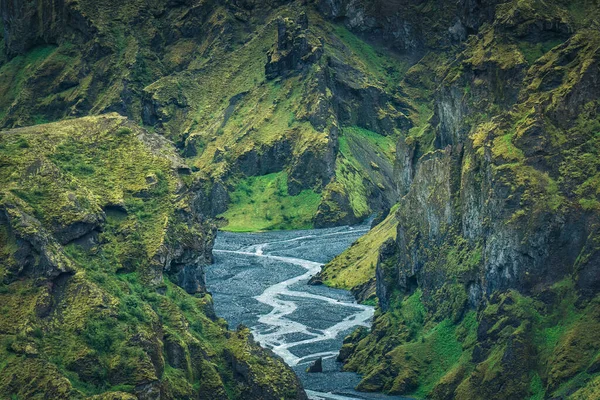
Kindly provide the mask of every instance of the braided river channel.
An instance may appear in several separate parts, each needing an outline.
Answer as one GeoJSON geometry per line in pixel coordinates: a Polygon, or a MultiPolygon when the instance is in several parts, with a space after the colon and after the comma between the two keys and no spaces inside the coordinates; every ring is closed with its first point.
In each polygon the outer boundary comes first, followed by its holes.
{"type": "Polygon", "coordinates": [[[250,328],[256,341],[263,346],[271,349],[296,371],[311,400],[396,399],[400,398],[373,394],[359,393],[353,389],[361,379],[358,374],[341,371],[341,364],[335,361],[344,337],[360,326],[370,327],[374,311],[373,307],[357,304],[352,295],[347,291],[320,286],[307,285],[308,280],[320,270],[321,266],[342,252],[368,231],[369,225],[314,230],[255,233],[239,233],[219,232],[214,249],[215,263],[206,269],[207,288],[213,295],[217,314],[227,320],[232,328],[242,324],[250,328]],[[323,373],[305,373],[306,368],[319,357],[323,357],[323,373]]]}

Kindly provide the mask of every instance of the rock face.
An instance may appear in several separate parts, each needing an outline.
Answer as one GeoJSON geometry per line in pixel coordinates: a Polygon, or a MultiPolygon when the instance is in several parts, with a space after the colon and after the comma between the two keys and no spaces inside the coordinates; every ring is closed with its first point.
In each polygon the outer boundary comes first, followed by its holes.
{"type": "MultiPolygon", "coordinates": [[[[579,382],[574,377],[592,368],[600,343],[584,332],[597,324],[598,302],[598,199],[594,182],[598,173],[596,163],[587,164],[599,150],[595,134],[599,118],[599,37],[591,25],[598,9],[586,8],[591,18],[582,20],[557,1],[542,7],[538,2],[459,2],[458,19],[470,35],[455,61],[433,79],[440,79],[432,96],[433,116],[415,137],[416,129],[399,141],[396,165],[400,192],[404,194],[395,212],[398,223],[396,239],[383,244],[375,273],[379,311],[370,334],[350,336],[340,356],[347,369],[365,374],[358,389],[399,394],[424,394],[433,399],[526,398],[530,396],[565,398],[595,392],[597,375],[591,374],[579,382]],[[567,318],[560,310],[568,303],[576,304],[567,318]],[[545,341],[558,322],[560,326],[551,340],[545,341]]],[[[409,72],[402,85],[409,94],[426,80],[415,81],[409,72]]],[[[413,67],[426,74],[428,58],[413,67]]]]}
{"type": "Polygon", "coordinates": [[[4,51],[11,56],[25,53],[35,46],[45,44],[58,44],[68,36],[89,41],[95,32],[83,15],[78,11],[77,7],[73,7],[68,0],[39,0],[28,2],[19,2],[8,0],[3,0],[0,4],[0,11],[3,21],[6,41],[4,51]]]}
{"type": "MultiPolygon", "coordinates": [[[[217,216],[236,206],[228,194],[247,185],[247,179],[277,172],[287,176],[287,198],[308,192],[321,198],[321,207],[310,207],[297,219],[323,226],[359,221],[394,205],[398,197],[393,183],[393,153],[379,151],[377,135],[384,135],[392,145],[401,132],[413,127],[413,107],[396,94],[398,80],[410,58],[399,63],[395,55],[380,52],[331,20],[330,11],[320,14],[312,2],[296,1],[212,1],[126,2],[58,1],[10,2],[1,2],[4,31],[4,55],[0,60],[4,78],[0,83],[0,126],[11,128],[79,116],[116,112],[148,126],[172,140],[185,158],[194,159],[190,174],[203,175],[198,195],[208,216],[217,216]],[[364,135],[352,139],[350,152],[341,155],[344,131],[355,128],[365,129],[364,135]],[[317,216],[317,209],[329,210],[338,215],[317,216]]],[[[293,219],[286,222],[288,228],[305,226],[293,219]]],[[[360,23],[349,27],[362,31],[360,23]]]]}
{"type": "Polygon", "coordinates": [[[306,372],[311,373],[319,373],[323,372],[322,362],[322,358],[319,358],[313,362],[307,369],[306,372]]]}
{"type": "Polygon", "coordinates": [[[273,79],[295,70],[301,69],[306,65],[316,62],[320,58],[323,53],[323,42],[319,39],[313,36],[308,29],[308,17],[304,12],[296,20],[279,18],[277,22],[277,45],[267,55],[268,60],[265,69],[265,74],[267,79],[273,79]]]}
{"type": "MultiPolygon", "coordinates": [[[[455,42],[463,41],[466,36],[466,28],[474,24],[481,24],[485,17],[481,6],[471,4],[467,6],[450,2],[435,2],[428,6],[418,1],[398,1],[392,2],[379,0],[375,1],[351,0],[319,0],[315,2],[318,8],[324,15],[333,20],[340,21],[349,28],[369,37],[383,42],[396,50],[417,58],[430,48],[440,48],[455,42]],[[470,7],[473,10],[469,13],[464,10],[470,7]]],[[[485,7],[493,8],[492,1],[485,1],[485,7]]]]}
{"type": "Polygon", "coordinates": [[[204,216],[193,189],[197,182],[183,180],[190,172],[170,141],[136,126],[115,113],[7,131],[0,137],[1,178],[3,185],[0,195],[0,302],[8,307],[0,318],[0,356],[5,362],[0,369],[0,397],[77,399],[85,397],[119,399],[307,399],[296,376],[282,361],[253,342],[248,331],[229,332],[214,314],[211,298],[205,287],[204,266],[211,262],[216,227],[204,216]]]}
{"type": "Polygon", "coordinates": [[[215,321],[203,276],[216,230],[206,218],[221,215],[257,218],[239,229],[349,225],[381,211],[391,211],[366,237],[327,266],[315,280],[352,289],[362,300],[377,301],[379,309],[371,331],[359,330],[347,339],[339,357],[347,369],[364,374],[358,389],[441,399],[598,398],[599,240],[599,46],[597,1],[530,0],[388,1],[338,0],[292,1],[182,1],[1,0],[4,52],[0,59],[0,126],[11,128],[113,111],[149,126],[152,134],[114,115],[9,131],[0,142],[0,208],[1,302],[7,311],[0,319],[1,348],[0,393],[28,398],[38,392],[54,398],[81,398],[101,389],[118,398],[304,398],[291,372],[252,343],[245,329],[229,334],[215,321]],[[132,388],[129,393],[110,393],[109,388],[132,388]],[[275,206],[259,201],[267,192],[275,206]]]}

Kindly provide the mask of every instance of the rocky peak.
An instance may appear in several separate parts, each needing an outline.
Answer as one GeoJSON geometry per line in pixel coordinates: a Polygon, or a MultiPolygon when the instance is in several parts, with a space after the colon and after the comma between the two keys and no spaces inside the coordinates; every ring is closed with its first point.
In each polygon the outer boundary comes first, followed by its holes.
{"type": "Polygon", "coordinates": [[[302,70],[306,66],[316,62],[320,58],[323,53],[323,41],[311,33],[309,29],[309,22],[306,13],[302,13],[297,19],[285,18],[277,18],[277,44],[267,54],[268,61],[265,67],[265,72],[267,79],[274,79],[280,76],[284,76],[294,71],[302,70]]]}

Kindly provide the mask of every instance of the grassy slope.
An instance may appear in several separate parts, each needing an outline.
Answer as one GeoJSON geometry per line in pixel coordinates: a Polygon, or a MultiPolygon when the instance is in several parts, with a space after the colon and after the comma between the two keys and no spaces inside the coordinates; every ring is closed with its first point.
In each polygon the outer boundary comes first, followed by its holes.
{"type": "MultiPolygon", "coordinates": [[[[427,279],[436,279],[438,272],[446,277],[444,286],[434,293],[428,293],[429,303],[415,302],[414,295],[393,294],[389,312],[376,315],[373,333],[355,345],[355,351],[346,368],[366,374],[359,387],[364,390],[382,390],[424,398],[452,398],[469,399],[507,397],[539,399],[554,396],[581,398],[598,398],[598,362],[600,343],[590,333],[598,328],[598,298],[579,298],[570,277],[547,289],[546,303],[513,291],[491,298],[482,311],[463,314],[467,293],[458,281],[482,260],[480,247],[467,247],[463,238],[433,251],[432,256],[439,261],[420,267],[433,270],[427,279]],[[513,353],[534,355],[535,365],[524,365],[524,361],[517,361],[520,376],[514,376],[512,368],[505,363],[513,353]],[[473,362],[473,350],[481,351],[482,347],[491,350],[486,359],[473,362]],[[515,349],[514,345],[522,343],[529,347],[515,349]],[[491,343],[479,342],[490,337],[491,343]]],[[[480,128],[470,131],[477,157],[466,152],[463,161],[463,175],[481,167],[473,163],[475,158],[484,156],[488,149],[494,164],[493,170],[509,183],[510,190],[523,192],[520,205],[508,223],[524,227],[534,223],[536,217],[548,211],[559,213],[569,210],[599,211],[597,164],[599,122],[597,99],[587,104],[569,129],[558,128],[548,119],[544,120],[545,138],[549,152],[559,159],[556,163],[559,171],[551,176],[532,167],[524,152],[528,150],[523,141],[536,117],[534,106],[541,104],[553,110],[579,82],[589,65],[597,64],[598,34],[584,30],[563,47],[555,40],[532,45],[528,42],[505,43],[498,35],[485,36],[486,40],[471,41],[464,56],[477,70],[492,62],[501,69],[514,67],[515,63],[527,66],[528,72],[519,103],[503,119],[497,118],[490,123],[490,116],[500,112],[493,104],[485,114],[469,116],[469,122],[480,128]],[[552,72],[561,77],[554,86],[544,86],[552,77],[552,72]]],[[[326,267],[323,275],[331,274],[330,284],[349,287],[372,278],[374,269],[362,280],[340,279],[346,272],[361,268],[360,251],[352,247],[326,267]]],[[[435,133],[423,117],[409,133],[406,143],[420,145],[419,157],[431,149],[435,133]]],[[[539,2],[517,2],[526,10],[539,10],[539,2]]],[[[403,215],[403,228],[411,229],[411,213],[403,215]]],[[[437,71],[421,64],[412,69],[429,71],[422,79],[437,71]]],[[[422,102],[421,115],[431,115],[431,107],[422,102]]],[[[473,87],[467,85],[463,92],[468,103],[473,87]]],[[[585,251],[595,251],[591,248],[585,250],[576,265],[585,264],[585,251]]],[[[420,97],[418,89],[406,91],[416,98],[420,97]]],[[[410,85],[415,83],[415,78],[409,71],[410,85]]],[[[448,71],[447,67],[440,65],[438,71],[448,71]]],[[[455,67],[459,76],[463,66],[455,67]]]]}
{"type": "MultiPolygon", "coordinates": [[[[189,133],[198,150],[198,155],[190,162],[217,179],[229,176],[231,167],[240,156],[254,150],[260,154],[276,142],[291,141],[294,155],[301,155],[308,148],[321,152],[327,143],[327,132],[319,132],[309,123],[297,117],[305,112],[304,100],[311,95],[310,88],[314,83],[315,75],[322,67],[317,65],[305,73],[273,82],[266,81],[264,74],[264,56],[275,40],[275,26],[273,22],[260,29],[250,40],[227,54],[219,54],[221,50],[217,45],[214,56],[227,61],[222,63],[209,63],[204,59],[195,60],[189,68],[201,70],[201,74],[191,75],[185,72],[163,78],[145,89],[158,98],[168,98],[178,91],[182,92],[193,106],[192,119],[183,122],[184,130],[189,133]],[[227,115],[230,98],[240,93],[244,94],[231,115],[227,115]]],[[[406,64],[382,50],[367,43],[341,26],[332,24],[313,13],[311,17],[311,28],[317,36],[325,38],[325,51],[365,74],[365,85],[372,85],[392,91],[396,88],[402,75],[406,69],[406,64]]],[[[354,162],[358,175],[350,176],[339,169],[337,175],[349,194],[356,215],[363,218],[372,213],[366,202],[361,170],[364,166],[354,162]]],[[[393,139],[384,137],[355,128],[348,128],[348,132],[364,138],[375,147],[384,145],[385,149],[379,149],[387,159],[393,159],[393,139]]],[[[231,210],[223,215],[230,223],[228,229],[252,229],[253,225],[235,218],[248,218],[239,212],[239,198],[237,194],[231,206],[238,211],[231,210]]],[[[267,221],[257,225],[257,229],[306,227],[311,224],[285,223],[291,219],[283,213],[272,210],[272,219],[284,222],[272,224],[267,221]]],[[[302,221],[310,221],[317,211],[311,206],[298,209],[302,221]]],[[[291,12],[284,7],[278,14],[286,15],[291,12]]],[[[229,182],[235,186],[240,178],[230,178],[229,182]]],[[[261,203],[262,199],[255,198],[247,200],[261,203]]],[[[293,204],[300,200],[288,199],[293,204]]]]}
{"type": "MultiPolygon", "coordinates": [[[[59,47],[43,47],[3,64],[0,72],[0,117],[14,104],[7,123],[11,125],[30,125],[60,118],[62,113],[81,115],[80,107],[91,107],[91,114],[122,108],[121,93],[127,93],[127,110],[138,122],[142,112],[140,99],[141,95],[162,105],[159,125],[166,135],[176,141],[186,137],[189,146],[196,148],[197,154],[188,162],[216,180],[225,179],[230,186],[238,183],[240,176],[234,176],[237,159],[253,149],[260,154],[275,143],[286,141],[291,143],[292,153],[291,161],[309,149],[321,154],[327,146],[328,132],[319,132],[305,119],[307,103],[313,94],[317,74],[323,67],[319,65],[302,74],[273,82],[266,81],[264,71],[266,54],[276,41],[276,17],[293,16],[298,12],[295,5],[279,7],[273,14],[253,17],[249,23],[254,31],[251,36],[226,7],[216,7],[200,28],[205,32],[201,40],[181,39],[167,46],[162,54],[150,52],[150,39],[164,29],[163,25],[182,17],[184,10],[177,8],[163,14],[157,11],[164,6],[156,4],[149,6],[151,11],[163,17],[138,20],[140,1],[118,4],[111,1],[96,5],[86,0],[76,6],[98,29],[106,40],[109,55],[86,67],[81,55],[88,52],[66,42],[59,47]],[[244,94],[231,113],[230,98],[244,94]],[[186,104],[187,110],[174,104],[186,104]],[[128,32],[134,25],[136,32],[128,32]],[[119,15],[118,19],[105,17],[119,15]]],[[[340,25],[330,23],[314,12],[310,12],[311,32],[324,39],[326,55],[331,55],[364,74],[362,85],[379,87],[393,94],[407,68],[407,63],[376,46],[367,43],[340,25]]],[[[346,176],[346,190],[356,206],[355,214],[363,217],[371,213],[364,203],[364,190],[360,191],[361,182],[346,176]]],[[[304,208],[308,214],[301,217],[307,221],[316,214],[314,208],[304,208]]]]}
{"type": "Polygon", "coordinates": [[[34,49],[24,56],[18,56],[14,58],[0,67],[0,91],[2,94],[0,97],[0,120],[4,117],[8,109],[20,93],[24,82],[39,72],[38,68],[43,64],[45,60],[52,56],[56,49],[54,46],[42,46],[34,49]]]}
{"type": "Polygon", "coordinates": [[[257,177],[251,177],[241,181],[230,195],[232,203],[228,211],[219,216],[230,222],[222,230],[244,232],[285,229],[305,229],[312,227],[312,216],[316,211],[321,198],[319,194],[311,190],[306,190],[295,196],[289,196],[287,190],[287,174],[283,172],[257,177]]]}
{"type": "MultiPolygon", "coordinates": [[[[478,330],[483,318],[489,325],[489,335],[497,335],[497,343],[505,343],[508,337],[517,342],[525,333],[536,348],[536,362],[525,376],[520,377],[530,389],[530,399],[546,398],[549,390],[556,396],[566,396],[583,386],[573,398],[582,398],[584,392],[597,394],[597,388],[593,383],[598,374],[585,369],[598,362],[599,354],[597,340],[592,333],[599,328],[597,316],[599,311],[597,299],[583,309],[574,307],[575,292],[570,279],[551,287],[550,292],[562,299],[551,312],[544,311],[543,304],[513,291],[504,294],[479,312],[472,311],[462,316],[447,317],[436,321],[430,318],[428,308],[422,303],[420,290],[407,297],[397,294],[392,295],[390,312],[376,315],[374,333],[359,343],[352,358],[345,366],[346,370],[357,371],[365,375],[358,388],[365,391],[380,390],[382,383],[389,394],[406,394],[419,398],[444,398],[443,392],[460,399],[484,398],[484,391],[477,386],[479,378],[493,386],[499,383],[506,385],[515,384],[502,376],[510,373],[498,360],[506,356],[504,344],[493,347],[491,356],[481,364],[472,363],[472,354],[478,343],[478,330]],[[544,386],[540,376],[552,386],[544,386]],[[510,326],[509,321],[517,321],[515,326],[510,326]],[[553,380],[562,382],[557,386],[553,380]]],[[[524,396],[523,392],[516,391],[514,396],[524,396]]]]}
{"type": "Polygon", "coordinates": [[[351,289],[363,285],[375,277],[375,269],[379,255],[379,250],[385,241],[389,239],[396,239],[397,222],[394,209],[393,208],[387,218],[352,245],[352,246],[325,266],[322,273],[322,277],[325,284],[336,288],[351,289]]]}
{"type": "Polygon", "coordinates": [[[177,185],[169,160],[145,150],[141,142],[135,140],[135,132],[125,124],[125,118],[113,116],[87,119],[50,125],[4,134],[0,154],[10,161],[3,168],[4,174],[0,177],[5,195],[12,194],[24,201],[34,214],[43,224],[65,226],[84,217],[86,213],[98,213],[102,207],[110,205],[123,205],[133,214],[124,222],[132,228],[143,223],[145,230],[140,232],[144,252],[149,258],[154,255],[163,240],[165,225],[177,205],[172,197],[177,185]],[[41,173],[23,174],[25,169],[37,164],[41,173]],[[149,198],[144,199],[134,195],[146,192],[149,198]],[[50,139],[53,145],[47,146],[50,139]]]}
{"type": "Polygon", "coordinates": [[[208,227],[188,224],[179,217],[189,211],[176,168],[178,164],[174,149],[160,139],[126,123],[123,117],[111,115],[74,120],[5,132],[0,135],[0,202],[37,218],[41,224],[31,234],[41,235],[52,245],[53,257],[74,268],[73,275],[63,280],[47,281],[25,277],[14,280],[20,246],[6,225],[0,225],[0,252],[2,256],[0,294],[0,398],[76,398],[107,393],[124,400],[142,383],[157,382],[167,400],[207,394],[216,398],[241,398],[246,389],[230,368],[231,357],[249,368],[248,382],[286,398],[295,398],[293,373],[248,343],[248,332],[227,333],[224,322],[209,319],[212,308],[210,295],[191,296],[168,279],[156,283],[154,267],[162,271],[163,265],[154,263],[155,255],[167,247],[196,238],[210,240],[208,227]],[[90,218],[110,205],[120,205],[119,210],[108,209],[98,240],[91,248],[72,243],[62,247],[53,240],[50,231],[90,218]],[[179,361],[172,361],[173,348],[180,349],[179,361]],[[163,287],[160,295],[156,285],[163,287]]]}
{"type": "Polygon", "coordinates": [[[394,184],[389,181],[395,157],[395,142],[394,138],[383,136],[371,131],[357,127],[345,127],[339,139],[339,150],[340,154],[337,161],[336,176],[336,181],[342,185],[349,198],[351,207],[356,217],[365,218],[373,212],[369,204],[369,191],[366,184],[383,190],[394,184]],[[382,167],[386,169],[382,173],[382,167]]]}

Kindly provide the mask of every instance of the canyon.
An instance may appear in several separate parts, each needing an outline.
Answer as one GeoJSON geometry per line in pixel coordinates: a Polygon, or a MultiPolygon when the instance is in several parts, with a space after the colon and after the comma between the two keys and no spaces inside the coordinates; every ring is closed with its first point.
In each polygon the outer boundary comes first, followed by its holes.
{"type": "Polygon", "coordinates": [[[324,397],[463,399],[595,399],[600,393],[600,227],[600,3],[596,0],[264,0],[102,0],[0,0],[0,397],[14,399],[302,399],[324,397]],[[306,366],[322,356],[324,373],[306,374],[306,366]]]}

